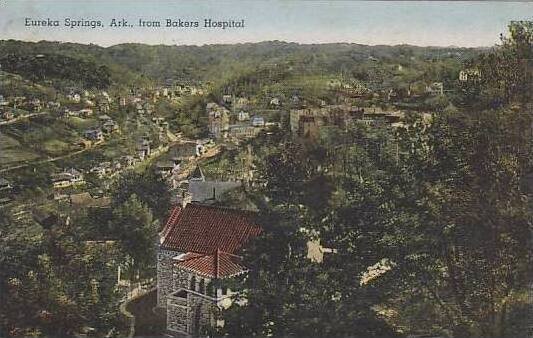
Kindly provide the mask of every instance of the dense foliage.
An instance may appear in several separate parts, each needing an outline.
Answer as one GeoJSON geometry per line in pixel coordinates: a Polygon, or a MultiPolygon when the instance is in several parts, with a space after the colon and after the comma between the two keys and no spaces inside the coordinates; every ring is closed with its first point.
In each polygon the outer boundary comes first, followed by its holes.
{"type": "Polygon", "coordinates": [[[379,130],[357,127],[347,131],[337,130],[324,134],[318,145],[298,144],[281,134],[277,146],[261,144],[265,162],[257,163],[267,184],[258,201],[264,233],[245,254],[251,273],[239,283],[247,300],[234,303],[223,317],[229,322],[220,333],[234,335],[318,335],[365,336],[403,334],[431,334],[460,337],[512,337],[524,335],[528,323],[527,296],[532,215],[531,202],[523,183],[525,176],[533,170],[533,151],[531,101],[531,78],[510,69],[500,73],[501,67],[522,64],[523,56],[532,53],[531,24],[514,22],[510,27],[511,35],[493,52],[469,63],[468,67],[482,67],[481,80],[470,84],[478,90],[465,90],[457,100],[467,103],[472,92],[487,100],[434,114],[430,122],[415,115],[408,116],[403,127],[396,130],[379,130]],[[305,243],[318,240],[337,251],[326,255],[320,265],[305,258],[305,243]],[[488,99],[499,98],[498,105],[488,99]]]}

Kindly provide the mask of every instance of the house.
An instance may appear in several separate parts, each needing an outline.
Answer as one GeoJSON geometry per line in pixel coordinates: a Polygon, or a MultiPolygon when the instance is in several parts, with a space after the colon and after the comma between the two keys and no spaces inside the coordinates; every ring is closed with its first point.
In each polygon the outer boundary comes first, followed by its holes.
{"type": "Polygon", "coordinates": [[[175,334],[184,335],[197,335],[202,327],[217,325],[217,314],[221,309],[229,307],[232,302],[232,297],[236,292],[220,286],[218,281],[227,280],[246,273],[247,269],[238,253],[249,241],[261,234],[261,228],[255,224],[254,213],[237,210],[190,203],[183,206],[175,206],[163,230],[159,235],[157,263],[157,306],[167,311],[167,330],[175,334]]]}
{"type": "Polygon", "coordinates": [[[81,101],[81,97],[80,94],[76,93],[71,93],[67,95],[67,99],[75,103],[79,103],[81,101]]]}
{"type": "Polygon", "coordinates": [[[481,77],[481,73],[479,69],[464,69],[459,72],[459,81],[464,82],[472,81],[476,81],[480,79],[481,77]]]}
{"type": "Polygon", "coordinates": [[[100,141],[104,140],[104,138],[103,133],[101,129],[95,128],[97,129],[90,129],[85,131],[84,134],[85,138],[86,138],[93,141],[100,141]]]}
{"type": "Polygon", "coordinates": [[[60,110],[58,114],[60,118],[70,118],[68,117],[73,116],[73,112],[69,109],[67,108],[63,108],[65,109],[60,110]]]}
{"type": "Polygon", "coordinates": [[[119,126],[116,122],[112,120],[107,120],[102,126],[102,131],[109,134],[120,131],[119,130],[119,126]]]}
{"type": "Polygon", "coordinates": [[[265,126],[265,121],[263,117],[259,116],[254,116],[251,121],[252,126],[257,127],[261,127],[265,126]]]}
{"type": "Polygon", "coordinates": [[[189,179],[188,189],[187,190],[189,195],[192,202],[197,202],[206,203],[220,201],[222,196],[226,193],[242,186],[242,183],[239,181],[209,181],[204,179],[202,180],[189,179]]]}
{"type": "Polygon", "coordinates": [[[318,121],[318,117],[312,116],[301,116],[299,120],[298,134],[303,137],[317,139],[319,135],[320,129],[320,125],[318,121]]]}
{"type": "Polygon", "coordinates": [[[107,121],[112,120],[112,119],[109,115],[103,114],[99,116],[98,115],[98,120],[102,122],[106,122],[107,121]]]}
{"type": "Polygon", "coordinates": [[[276,98],[272,98],[269,103],[272,106],[280,106],[281,103],[279,98],[275,97],[276,98]]]}
{"type": "Polygon", "coordinates": [[[158,173],[162,178],[170,176],[180,170],[180,161],[165,161],[163,162],[158,162],[156,165],[157,170],[156,171],[157,175],[158,173]]]}
{"type": "Polygon", "coordinates": [[[112,169],[111,162],[102,162],[96,166],[92,168],[91,168],[90,172],[97,175],[100,179],[101,178],[107,174],[111,173],[112,171],[112,169]]]}
{"type": "Polygon", "coordinates": [[[4,111],[1,115],[3,120],[10,120],[14,118],[15,116],[12,110],[9,109],[9,110],[4,111]]]}
{"type": "Polygon", "coordinates": [[[137,153],[139,157],[141,160],[145,158],[146,157],[150,156],[151,152],[150,141],[144,139],[140,141],[137,147],[137,153]]]}
{"type": "Polygon", "coordinates": [[[47,103],[47,107],[53,109],[59,109],[61,106],[60,102],[54,101],[50,101],[47,103]]]}
{"type": "Polygon", "coordinates": [[[124,166],[127,167],[132,166],[136,164],[136,158],[130,155],[126,155],[121,157],[121,160],[124,166]]]}
{"type": "Polygon", "coordinates": [[[89,117],[93,115],[93,110],[89,108],[86,108],[79,110],[79,116],[85,117],[89,117]]]}
{"type": "Polygon", "coordinates": [[[246,108],[249,104],[249,99],[245,97],[240,97],[236,99],[234,105],[235,108],[238,109],[246,108]]]}
{"type": "Polygon", "coordinates": [[[443,95],[444,93],[444,87],[442,82],[436,82],[426,86],[425,91],[427,94],[432,95],[443,95]]]}
{"type": "Polygon", "coordinates": [[[184,142],[179,144],[178,144],[173,148],[172,155],[173,158],[181,160],[181,161],[190,160],[198,156],[200,156],[196,142],[184,142]]]}
{"type": "Polygon", "coordinates": [[[100,165],[99,165],[90,169],[90,173],[97,175],[98,178],[100,178],[104,177],[107,172],[107,168],[104,167],[100,165]]]}
{"type": "Polygon", "coordinates": [[[30,108],[34,111],[40,111],[42,107],[40,99],[36,98],[35,98],[31,100],[30,100],[29,104],[30,108]]]}
{"type": "Polygon", "coordinates": [[[54,188],[61,188],[71,186],[84,184],[85,183],[83,174],[79,171],[73,168],[64,171],[60,173],[54,174],[52,176],[52,183],[54,188]]]}
{"type": "Polygon", "coordinates": [[[225,104],[231,104],[233,100],[233,99],[232,95],[226,94],[228,95],[223,95],[222,100],[225,104]]]}
{"type": "Polygon", "coordinates": [[[10,191],[14,188],[13,187],[11,183],[11,182],[3,178],[0,178],[0,191],[10,191]]]}
{"type": "Polygon", "coordinates": [[[253,126],[245,125],[230,125],[229,128],[228,133],[230,137],[239,138],[251,138],[256,136],[258,132],[258,129],[253,126]]]}
{"type": "Polygon", "coordinates": [[[219,105],[217,103],[213,102],[210,102],[206,104],[206,112],[209,113],[218,109],[219,105]]]}
{"type": "Polygon", "coordinates": [[[210,110],[209,115],[208,126],[210,134],[215,138],[220,138],[224,136],[224,132],[228,131],[229,125],[229,112],[226,108],[217,106],[219,107],[215,110],[210,110]]]}
{"type": "Polygon", "coordinates": [[[250,117],[248,112],[243,111],[241,110],[238,114],[237,119],[238,117],[238,121],[244,121],[249,120],[250,117]]]}

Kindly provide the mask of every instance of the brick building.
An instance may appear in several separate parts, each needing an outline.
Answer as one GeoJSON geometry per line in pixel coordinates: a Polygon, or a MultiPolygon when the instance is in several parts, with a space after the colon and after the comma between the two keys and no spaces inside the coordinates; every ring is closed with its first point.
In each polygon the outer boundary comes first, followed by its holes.
{"type": "Polygon", "coordinates": [[[158,306],[167,310],[167,329],[170,333],[185,335],[198,335],[202,329],[216,324],[216,315],[219,310],[230,305],[232,291],[221,287],[218,281],[230,278],[246,273],[247,269],[242,263],[238,252],[249,240],[259,235],[262,230],[254,222],[254,214],[249,212],[190,203],[183,207],[177,206],[173,209],[165,227],[161,233],[157,265],[158,306]]]}

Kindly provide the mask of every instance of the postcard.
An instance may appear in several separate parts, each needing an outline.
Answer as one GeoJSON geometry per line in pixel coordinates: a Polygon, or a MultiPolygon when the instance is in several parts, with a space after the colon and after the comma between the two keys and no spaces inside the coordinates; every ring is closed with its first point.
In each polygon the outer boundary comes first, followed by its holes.
{"type": "Polygon", "coordinates": [[[533,337],[533,2],[270,0],[143,1],[0,0],[0,337],[533,337]]]}

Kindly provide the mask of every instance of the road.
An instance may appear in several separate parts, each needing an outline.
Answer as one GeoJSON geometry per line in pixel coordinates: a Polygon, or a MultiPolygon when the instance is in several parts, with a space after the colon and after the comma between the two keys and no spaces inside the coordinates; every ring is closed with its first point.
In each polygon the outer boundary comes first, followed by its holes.
{"type": "Polygon", "coordinates": [[[39,160],[10,167],[2,169],[0,169],[0,173],[8,172],[13,170],[20,169],[41,164],[52,162],[68,158],[82,153],[95,148],[104,144],[106,142],[103,142],[96,144],[93,146],[84,148],[67,154],[55,157],[39,160]]]}
{"type": "Polygon", "coordinates": [[[5,121],[0,122],[0,126],[5,125],[7,125],[15,123],[21,121],[21,120],[37,116],[48,114],[49,112],[46,111],[46,112],[33,113],[17,117],[13,119],[5,121]]]}

